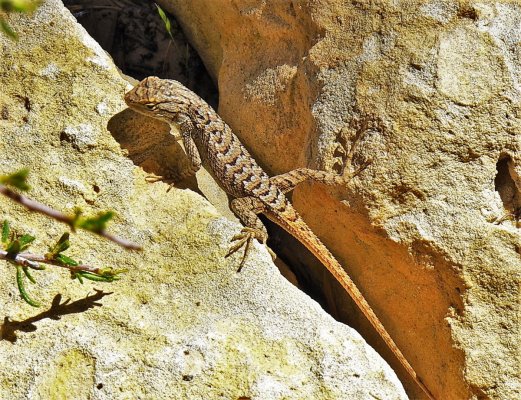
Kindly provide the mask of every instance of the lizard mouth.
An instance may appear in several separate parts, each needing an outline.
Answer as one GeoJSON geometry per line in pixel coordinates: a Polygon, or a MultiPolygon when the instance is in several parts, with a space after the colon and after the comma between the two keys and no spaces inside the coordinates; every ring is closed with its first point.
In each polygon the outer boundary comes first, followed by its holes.
{"type": "Polygon", "coordinates": [[[149,94],[149,90],[155,86],[157,86],[157,82],[159,78],[152,76],[144,79],[135,86],[135,87],[125,94],[124,100],[128,106],[136,109],[141,108],[146,111],[146,105],[142,99],[152,99],[149,94]]]}
{"type": "Polygon", "coordinates": [[[134,88],[125,94],[124,99],[125,103],[130,107],[134,107],[137,103],[134,99],[137,97],[135,92],[136,90],[136,88],[134,88]]]}

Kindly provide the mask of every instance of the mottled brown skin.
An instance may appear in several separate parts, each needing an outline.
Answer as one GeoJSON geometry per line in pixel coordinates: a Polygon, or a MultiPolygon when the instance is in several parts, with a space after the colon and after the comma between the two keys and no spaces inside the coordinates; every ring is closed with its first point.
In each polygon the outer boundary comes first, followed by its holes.
{"type": "Polygon", "coordinates": [[[184,144],[185,150],[191,162],[190,168],[175,178],[182,179],[194,174],[203,164],[221,187],[234,198],[230,204],[232,210],[245,226],[240,234],[232,238],[233,244],[228,255],[232,254],[244,245],[245,251],[241,267],[248,252],[252,240],[256,239],[263,243],[267,242],[267,231],[258,216],[261,212],[290,233],[304,245],[322,262],[349,294],[412,378],[431,400],[432,396],[398,348],[361,293],[342,267],[301,218],[285,195],[301,182],[310,179],[330,185],[344,184],[354,175],[344,176],[303,168],[270,178],[255,161],[230,128],[204,100],[175,80],[165,80],[155,77],[149,77],[140,82],[137,86],[125,95],[125,101],[130,108],[141,113],[179,126],[184,144]]]}

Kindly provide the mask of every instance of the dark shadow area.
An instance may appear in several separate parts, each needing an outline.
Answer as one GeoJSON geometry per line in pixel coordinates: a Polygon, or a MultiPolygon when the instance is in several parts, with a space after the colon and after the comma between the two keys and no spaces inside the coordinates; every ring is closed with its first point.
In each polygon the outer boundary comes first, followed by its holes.
{"type": "Polygon", "coordinates": [[[175,184],[176,188],[184,189],[188,188],[200,194],[195,176],[179,182],[173,182],[167,178],[173,176],[188,167],[188,159],[182,147],[170,132],[170,126],[163,122],[138,113],[129,108],[115,115],[109,120],[107,128],[115,139],[126,152],[128,152],[127,156],[135,165],[140,167],[148,174],[152,176],[165,176],[164,183],[175,184]]]}
{"type": "Polygon", "coordinates": [[[161,18],[156,4],[150,0],[64,0],[64,4],[87,31],[113,59],[115,63],[122,72],[138,80],[151,76],[177,80],[198,94],[215,108],[218,103],[218,94],[217,89],[198,54],[189,43],[174,16],[165,13],[170,22],[169,33],[165,22],[161,18]]]}
{"type": "Polygon", "coordinates": [[[495,189],[499,194],[503,203],[506,213],[503,217],[499,219],[496,223],[502,222],[506,220],[511,220],[517,223],[520,221],[521,215],[521,190],[516,185],[516,181],[514,178],[514,167],[512,158],[508,155],[502,155],[496,165],[497,173],[494,181],[495,189]]]}
{"type": "Polygon", "coordinates": [[[61,303],[62,297],[59,293],[55,296],[49,309],[22,321],[10,321],[8,317],[4,317],[4,320],[0,328],[0,340],[6,340],[14,344],[18,338],[16,332],[33,332],[37,330],[36,322],[46,319],[59,320],[63,316],[69,314],[82,313],[92,308],[103,306],[98,301],[114,292],[105,292],[95,289],[96,293],[79,300],[72,302],[68,299],[61,303]]]}
{"type": "MultiPolygon", "coordinates": [[[[150,0],[64,0],[64,4],[78,21],[112,58],[114,62],[123,73],[137,80],[150,76],[177,80],[203,98],[215,109],[218,104],[218,91],[197,52],[189,43],[175,17],[163,10],[168,22],[164,21],[155,2],[150,0]]],[[[170,133],[170,127],[165,123],[139,114],[128,109],[113,116],[108,124],[108,129],[135,165],[141,167],[148,175],[166,177],[161,181],[182,189],[188,188],[201,194],[195,176],[179,182],[174,182],[169,178],[184,170],[189,163],[182,147],[170,133]]]]}
{"type": "Polygon", "coordinates": [[[313,254],[302,244],[297,239],[263,215],[259,215],[268,231],[269,236],[268,241],[268,246],[274,250],[277,255],[277,259],[281,259],[285,265],[287,265],[295,277],[297,282],[296,286],[320,304],[320,306],[334,318],[351,326],[357,326],[357,320],[342,318],[342,317],[351,313],[340,313],[338,309],[338,304],[348,304],[350,310],[355,313],[358,313],[357,306],[348,294],[343,290],[338,282],[331,276],[329,272],[313,254]],[[331,285],[335,285],[335,290],[333,295],[331,285]]]}

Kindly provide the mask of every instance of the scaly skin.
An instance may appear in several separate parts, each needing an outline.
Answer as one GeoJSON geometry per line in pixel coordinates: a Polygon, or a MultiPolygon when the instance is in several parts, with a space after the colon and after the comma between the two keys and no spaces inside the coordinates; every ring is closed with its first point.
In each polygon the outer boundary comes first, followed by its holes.
{"type": "Polygon", "coordinates": [[[285,195],[299,183],[308,179],[331,185],[345,184],[353,175],[344,177],[325,172],[302,168],[271,178],[259,166],[229,127],[205,101],[177,81],[148,77],[124,96],[128,106],[138,112],[179,126],[187,155],[192,163],[189,169],[176,178],[184,178],[194,174],[203,164],[225,191],[234,197],[230,204],[231,208],[245,226],[241,233],[232,238],[233,243],[228,256],[245,245],[245,251],[239,270],[243,264],[253,238],[265,244],[268,234],[258,215],[262,213],[296,238],[320,260],[349,294],[378,333],[416,383],[431,400],[433,397],[399,349],[354,283],[339,263],[305,223],[294,208],[285,195]]]}

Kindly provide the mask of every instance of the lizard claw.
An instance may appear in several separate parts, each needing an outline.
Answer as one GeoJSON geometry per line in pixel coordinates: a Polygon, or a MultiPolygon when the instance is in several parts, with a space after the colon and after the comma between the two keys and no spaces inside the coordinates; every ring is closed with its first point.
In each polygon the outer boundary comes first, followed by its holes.
{"type": "Polygon", "coordinates": [[[162,176],[154,174],[150,174],[145,177],[145,181],[149,183],[155,183],[161,181],[163,181],[165,178],[162,176]]]}
{"type": "Polygon", "coordinates": [[[350,178],[354,178],[355,177],[365,170],[372,162],[372,160],[370,159],[368,160],[367,160],[351,174],[350,178]]]}
{"type": "MultiPolygon", "coordinates": [[[[249,227],[244,227],[241,231],[241,233],[237,234],[232,237],[231,242],[235,242],[231,246],[228,252],[225,256],[225,259],[238,251],[241,247],[245,246],[244,252],[237,272],[241,271],[244,265],[247,256],[250,250],[252,242],[255,239],[259,240],[260,243],[265,244],[267,238],[265,233],[257,229],[249,227]]],[[[275,254],[270,248],[266,246],[269,252],[273,259],[276,258],[275,254]]]]}
{"type": "Polygon", "coordinates": [[[338,143],[334,150],[334,154],[337,154],[343,157],[347,156],[347,152],[344,147],[344,146],[339,143],[338,143]]]}
{"type": "Polygon", "coordinates": [[[175,185],[174,181],[171,179],[167,177],[159,175],[154,174],[150,174],[145,177],[145,181],[149,183],[163,182],[168,184],[168,187],[166,191],[168,193],[175,185]]]}

